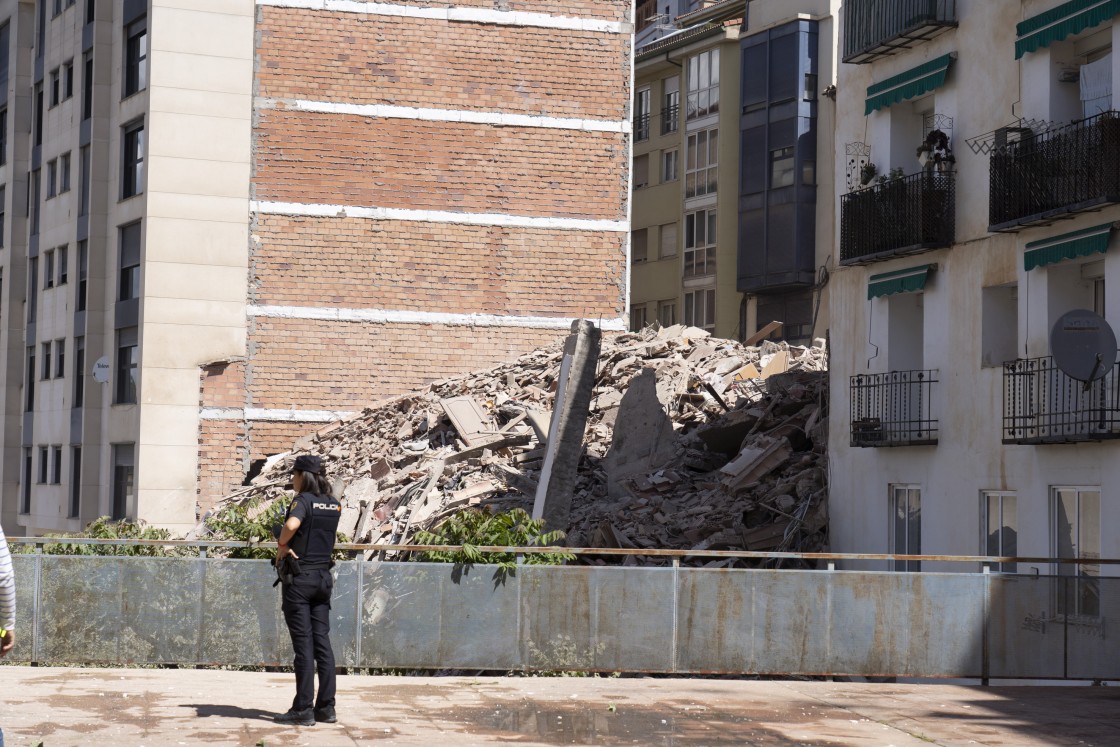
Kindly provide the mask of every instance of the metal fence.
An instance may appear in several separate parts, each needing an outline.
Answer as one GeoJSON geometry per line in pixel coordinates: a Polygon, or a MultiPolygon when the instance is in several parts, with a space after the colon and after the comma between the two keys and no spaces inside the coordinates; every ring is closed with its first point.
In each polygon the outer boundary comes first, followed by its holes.
{"type": "Polygon", "coordinates": [[[1052,356],[1016,360],[1005,363],[1003,372],[1004,394],[1003,442],[1009,444],[1068,443],[1120,438],[1120,370],[1115,367],[1104,377],[1088,384],[1071,378],[1056,366],[1052,356]]]}
{"type": "Polygon", "coordinates": [[[932,397],[935,386],[939,381],[938,370],[911,370],[851,376],[850,385],[851,447],[880,447],[937,444],[939,435],[939,422],[934,416],[932,397]]]}
{"type": "MultiPolygon", "coordinates": [[[[521,566],[503,582],[495,581],[496,566],[476,566],[461,574],[448,564],[351,561],[338,563],[332,609],[332,638],[339,666],[418,669],[622,671],[672,673],[893,675],[932,677],[1120,679],[1120,638],[1106,635],[1108,619],[1120,619],[1120,578],[1092,578],[1100,600],[1094,617],[1059,614],[1063,599],[1085,577],[1000,575],[984,573],[895,573],[866,571],[680,568],[681,551],[648,551],[677,558],[672,567],[521,566]]],[[[291,662],[290,645],[269,563],[258,560],[20,555],[14,557],[22,632],[13,659],[46,663],[282,665],[291,662]]],[[[707,552],[719,557],[890,559],[903,556],[707,552]]],[[[952,558],[970,563],[1012,561],[1008,558],[952,558]]],[[[1094,566],[1120,562],[1095,559],[1094,566]]]]}
{"type": "Polygon", "coordinates": [[[1120,202],[1120,113],[1108,111],[1073,124],[1034,134],[1027,132],[1019,140],[993,152],[990,162],[990,230],[1015,229],[1024,224],[1053,222],[1065,214],[1097,208],[1102,204],[1120,202]]]}
{"type": "Polygon", "coordinates": [[[955,235],[955,182],[953,173],[924,170],[915,174],[893,179],[843,195],[841,207],[841,264],[856,264],[932,248],[951,246],[955,235]]]}
{"type": "Polygon", "coordinates": [[[844,63],[867,63],[885,55],[893,54],[939,34],[949,28],[957,25],[956,0],[846,0],[844,7],[844,63]]]}

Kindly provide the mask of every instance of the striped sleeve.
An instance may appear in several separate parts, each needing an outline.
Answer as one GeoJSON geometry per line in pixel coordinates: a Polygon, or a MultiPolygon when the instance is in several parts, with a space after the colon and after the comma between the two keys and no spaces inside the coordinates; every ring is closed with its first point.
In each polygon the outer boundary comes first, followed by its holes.
{"type": "Polygon", "coordinates": [[[0,529],[0,628],[9,629],[14,628],[16,607],[15,600],[15,583],[14,572],[8,545],[2,529],[0,529]]]}

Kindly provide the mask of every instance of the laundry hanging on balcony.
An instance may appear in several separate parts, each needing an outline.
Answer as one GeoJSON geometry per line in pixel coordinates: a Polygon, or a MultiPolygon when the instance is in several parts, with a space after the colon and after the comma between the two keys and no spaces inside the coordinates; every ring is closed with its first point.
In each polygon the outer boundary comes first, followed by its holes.
{"type": "Polygon", "coordinates": [[[1087,256],[1097,253],[1106,253],[1115,223],[1107,223],[1095,227],[1067,233],[1045,239],[1027,243],[1024,258],[1024,269],[1028,271],[1064,260],[1087,256]]]}
{"type": "Polygon", "coordinates": [[[929,273],[936,269],[936,264],[926,264],[892,272],[873,275],[869,278],[868,293],[868,299],[902,293],[922,291],[925,287],[929,273]]]}
{"type": "Polygon", "coordinates": [[[868,87],[864,114],[869,115],[874,111],[926,94],[942,86],[946,81],[949,68],[954,59],[954,55],[950,53],[923,64],[868,87]]]}
{"type": "Polygon", "coordinates": [[[1018,24],[1016,28],[1015,58],[1018,59],[1027,53],[1036,51],[1084,30],[1104,23],[1120,12],[1120,0],[1071,0],[1050,10],[1031,17],[1018,24]]]}

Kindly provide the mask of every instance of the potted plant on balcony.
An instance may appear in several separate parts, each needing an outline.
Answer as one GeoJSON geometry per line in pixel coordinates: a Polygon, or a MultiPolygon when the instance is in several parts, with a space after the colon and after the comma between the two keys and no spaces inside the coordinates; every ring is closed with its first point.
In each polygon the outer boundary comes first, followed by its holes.
{"type": "Polygon", "coordinates": [[[918,147],[916,153],[922,168],[928,171],[936,170],[940,173],[951,171],[952,167],[956,160],[951,149],[948,136],[940,129],[933,129],[918,147]]]}
{"type": "Polygon", "coordinates": [[[877,165],[869,161],[863,165],[860,171],[860,186],[865,187],[869,185],[878,173],[877,165]]]}

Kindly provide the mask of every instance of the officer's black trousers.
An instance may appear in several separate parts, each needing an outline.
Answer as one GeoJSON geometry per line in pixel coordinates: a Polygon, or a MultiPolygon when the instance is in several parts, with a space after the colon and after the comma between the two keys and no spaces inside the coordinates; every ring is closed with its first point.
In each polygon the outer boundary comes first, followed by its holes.
{"type": "Polygon", "coordinates": [[[309,570],[295,576],[292,583],[284,585],[282,608],[291,637],[294,651],[294,663],[297,691],[293,704],[295,710],[335,706],[335,662],[329,638],[330,618],[330,603],[333,586],[333,579],[329,570],[309,570]],[[319,692],[316,700],[314,684],[316,670],[319,677],[319,692]]]}

